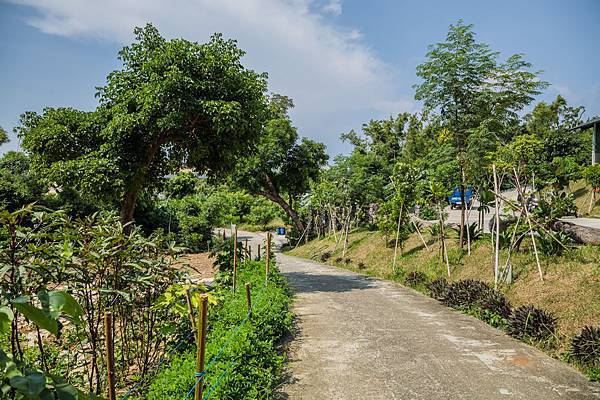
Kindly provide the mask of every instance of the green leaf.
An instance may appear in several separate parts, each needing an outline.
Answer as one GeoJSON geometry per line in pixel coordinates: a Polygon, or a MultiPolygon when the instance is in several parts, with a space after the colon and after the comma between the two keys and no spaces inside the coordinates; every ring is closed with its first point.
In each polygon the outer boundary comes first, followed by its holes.
{"type": "Polygon", "coordinates": [[[14,317],[12,310],[9,307],[5,306],[1,306],[3,307],[0,307],[0,333],[6,333],[10,330],[12,319],[13,321],[14,317]]]}
{"type": "Polygon", "coordinates": [[[16,309],[24,315],[28,320],[32,322],[40,328],[45,330],[57,336],[59,335],[59,329],[58,322],[47,315],[43,310],[38,308],[34,306],[29,303],[21,301],[24,298],[19,298],[12,301],[12,303],[16,309]]]}
{"type": "Polygon", "coordinates": [[[39,395],[45,388],[46,380],[45,375],[39,372],[35,372],[22,376],[15,376],[10,378],[9,382],[12,387],[16,389],[21,393],[29,397],[35,397],[39,395]]]}
{"type": "Polygon", "coordinates": [[[65,314],[73,319],[74,323],[78,325],[82,323],[83,311],[82,307],[72,295],[64,291],[49,291],[48,294],[49,303],[51,311],[59,311],[65,314]]]}

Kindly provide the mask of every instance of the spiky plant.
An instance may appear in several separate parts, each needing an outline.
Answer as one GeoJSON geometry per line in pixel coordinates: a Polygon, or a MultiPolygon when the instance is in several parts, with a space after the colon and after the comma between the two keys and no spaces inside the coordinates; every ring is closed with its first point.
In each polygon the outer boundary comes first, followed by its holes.
{"type": "Polygon", "coordinates": [[[423,272],[417,271],[411,271],[411,272],[407,274],[404,280],[404,282],[406,285],[414,288],[424,284],[427,282],[427,277],[423,272]]]}
{"type": "Polygon", "coordinates": [[[437,300],[442,301],[445,299],[446,293],[448,289],[448,283],[446,279],[442,277],[443,278],[438,278],[432,281],[428,286],[429,291],[431,296],[432,297],[437,300]]]}
{"type": "Polygon", "coordinates": [[[341,257],[339,257],[335,259],[336,264],[337,263],[339,263],[343,262],[343,258],[341,257]]]}
{"type": "Polygon", "coordinates": [[[585,366],[600,368],[600,327],[585,326],[580,333],[573,338],[571,344],[571,355],[577,362],[585,366]]]}
{"type": "Polygon", "coordinates": [[[333,254],[329,251],[326,251],[320,255],[320,261],[322,262],[326,262],[332,255],[333,254]]]}
{"type": "Polygon", "coordinates": [[[365,263],[361,261],[361,263],[360,261],[357,265],[358,269],[365,269],[366,267],[365,263]]]}
{"type": "Polygon", "coordinates": [[[503,318],[508,319],[510,316],[512,311],[512,307],[508,299],[501,293],[497,291],[492,290],[482,299],[481,304],[482,309],[486,310],[503,318]]]}
{"type": "Polygon", "coordinates": [[[344,259],[343,262],[347,265],[351,264],[352,263],[352,259],[348,258],[344,259]]]}
{"type": "Polygon", "coordinates": [[[466,280],[461,280],[453,283],[448,286],[443,302],[448,306],[459,309],[469,309],[475,306],[480,305],[483,300],[493,289],[486,282],[468,279],[466,280]]]}
{"type": "Polygon", "coordinates": [[[524,305],[513,310],[509,318],[507,331],[510,335],[516,338],[520,339],[537,341],[543,343],[550,344],[556,336],[556,325],[557,319],[550,313],[541,309],[537,308],[532,305],[524,305]]]}

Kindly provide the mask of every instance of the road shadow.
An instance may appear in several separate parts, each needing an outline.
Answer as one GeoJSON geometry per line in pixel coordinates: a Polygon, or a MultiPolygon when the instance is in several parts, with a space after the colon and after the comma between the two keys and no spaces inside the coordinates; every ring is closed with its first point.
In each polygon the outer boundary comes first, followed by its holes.
{"type": "Polygon", "coordinates": [[[373,284],[370,280],[370,278],[356,275],[346,275],[324,274],[305,272],[284,272],[283,275],[287,278],[294,293],[336,292],[344,292],[354,290],[362,290],[372,288],[373,284]]]}

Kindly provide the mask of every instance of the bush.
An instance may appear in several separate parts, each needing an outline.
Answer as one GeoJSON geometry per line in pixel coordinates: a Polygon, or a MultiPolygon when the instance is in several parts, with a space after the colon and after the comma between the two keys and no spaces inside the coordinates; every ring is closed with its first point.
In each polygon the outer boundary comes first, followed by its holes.
{"type": "Polygon", "coordinates": [[[501,293],[492,289],[482,300],[481,305],[482,309],[506,319],[510,317],[512,311],[512,307],[509,300],[501,293]]]}
{"type": "Polygon", "coordinates": [[[326,251],[320,255],[319,260],[322,262],[326,262],[332,255],[333,254],[329,251],[326,251]]]}
{"type": "Polygon", "coordinates": [[[438,278],[429,283],[428,287],[431,297],[439,301],[444,301],[448,288],[448,283],[446,279],[442,277],[443,278],[438,278]]]}
{"type": "Polygon", "coordinates": [[[361,263],[360,261],[357,265],[358,269],[360,269],[361,270],[366,268],[366,264],[365,263],[361,261],[361,263]]]}
{"type": "Polygon", "coordinates": [[[439,218],[438,212],[437,212],[435,208],[430,206],[426,204],[425,204],[421,206],[420,205],[418,217],[424,220],[435,220],[439,218]]]}
{"type": "Polygon", "coordinates": [[[523,340],[529,340],[547,344],[551,344],[556,337],[556,318],[550,313],[530,305],[527,305],[514,309],[509,318],[508,325],[508,333],[514,337],[523,340]]]}
{"type": "Polygon", "coordinates": [[[461,280],[453,283],[448,286],[443,301],[444,304],[453,308],[464,310],[468,310],[473,307],[482,304],[484,300],[493,290],[487,283],[475,280],[468,279],[466,280],[461,280]]]}
{"type": "MultiPolygon", "coordinates": [[[[209,314],[206,359],[211,360],[222,351],[212,363],[208,360],[204,391],[213,390],[210,399],[250,399],[271,398],[274,390],[280,382],[284,357],[278,353],[278,342],[291,329],[292,317],[289,311],[291,296],[286,283],[273,264],[269,278],[269,286],[264,285],[263,263],[249,262],[240,266],[238,273],[238,290],[233,294],[229,285],[219,285],[214,296],[220,299],[219,304],[210,308],[209,314]],[[251,317],[246,320],[247,310],[243,285],[251,282],[253,311],[251,317]]],[[[149,388],[146,398],[150,400],[157,399],[183,399],[194,383],[195,349],[175,357],[171,363],[159,373],[149,388]]]]}
{"type": "Polygon", "coordinates": [[[426,275],[422,272],[418,271],[412,271],[406,275],[404,279],[404,283],[408,286],[413,288],[417,288],[426,284],[428,279],[426,275]]]}
{"type": "Polygon", "coordinates": [[[585,326],[580,333],[573,338],[571,344],[571,355],[580,365],[592,368],[600,368],[600,327],[585,326]]]}

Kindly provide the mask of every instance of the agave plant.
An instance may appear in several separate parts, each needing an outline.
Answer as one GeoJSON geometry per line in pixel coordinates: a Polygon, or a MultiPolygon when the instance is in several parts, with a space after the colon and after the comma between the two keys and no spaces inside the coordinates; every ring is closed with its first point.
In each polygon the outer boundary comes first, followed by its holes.
{"type": "Polygon", "coordinates": [[[514,309],[509,318],[508,325],[508,333],[512,336],[519,339],[533,340],[535,341],[549,343],[556,337],[556,325],[557,319],[550,313],[541,309],[537,308],[532,305],[526,305],[518,308],[514,309]]]}
{"type": "Polygon", "coordinates": [[[580,333],[573,338],[571,344],[571,354],[576,361],[585,366],[600,368],[600,327],[585,326],[580,333]]]}

